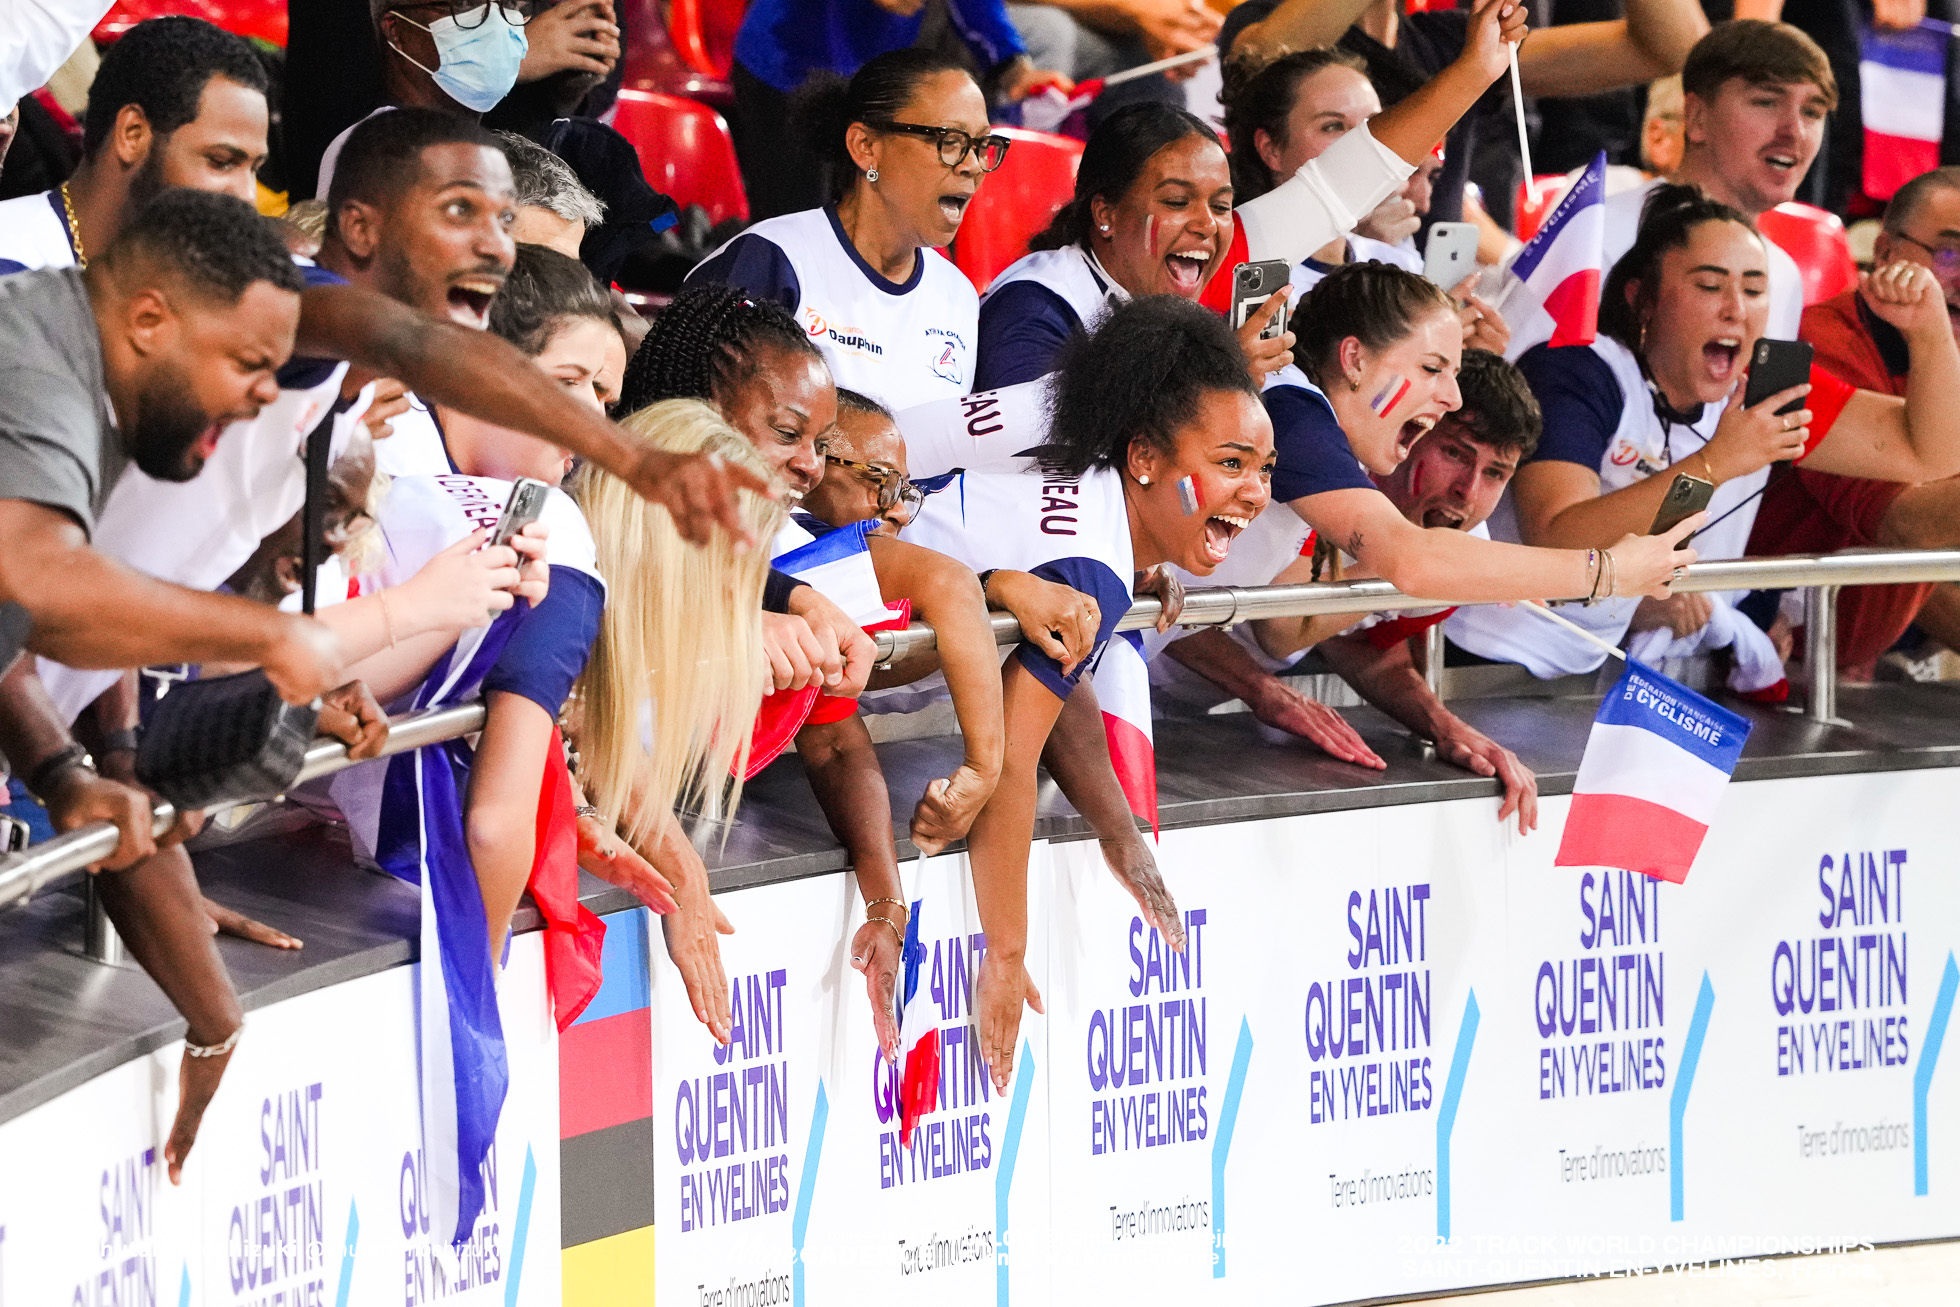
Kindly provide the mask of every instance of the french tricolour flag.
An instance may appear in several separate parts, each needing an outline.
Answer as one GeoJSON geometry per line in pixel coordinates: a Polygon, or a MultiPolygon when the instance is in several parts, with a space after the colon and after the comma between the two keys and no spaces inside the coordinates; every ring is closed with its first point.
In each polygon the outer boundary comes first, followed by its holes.
{"type": "Polygon", "coordinates": [[[862,626],[875,627],[899,615],[884,602],[870,558],[867,536],[880,525],[875,517],[814,536],[793,522],[785,527],[776,539],[772,565],[778,570],[810,584],[862,626]]]}
{"type": "Polygon", "coordinates": [[[1510,266],[1498,309],[1514,334],[1508,357],[1514,358],[1533,345],[1548,341],[1554,347],[1591,344],[1595,340],[1604,266],[1606,154],[1599,152],[1568,190],[1535,236],[1520,250],[1510,266]]]}
{"type": "Polygon", "coordinates": [[[1677,883],[1684,881],[1711,822],[1752,726],[1749,721],[1630,658],[1621,678],[1599,709],[1578,774],[1565,830],[1554,865],[1621,868],[1677,883]]]}
{"type": "Polygon", "coordinates": [[[901,1146],[908,1146],[919,1119],[936,1110],[941,1060],[938,1006],[922,982],[927,958],[920,932],[923,904],[923,897],[911,903],[904,945],[900,1042],[900,1063],[901,1146]]]}
{"type": "Polygon", "coordinates": [[[1864,133],[1863,189],[1872,199],[1889,200],[1905,181],[1938,167],[1945,101],[1945,65],[1949,36],[1943,32],[1917,28],[1899,32],[1868,31],[1863,35],[1860,64],[1861,108],[1864,133]]]}
{"type": "Polygon", "coordinates": [[[1093,670],[1093,687],[1101,710],[1113,769],[1133,813],[1149,822],[1154,833],[1159,828],[1149,676],[1140,633],[1130,631],[1118,633],[1108,641],[1093,670]]]}

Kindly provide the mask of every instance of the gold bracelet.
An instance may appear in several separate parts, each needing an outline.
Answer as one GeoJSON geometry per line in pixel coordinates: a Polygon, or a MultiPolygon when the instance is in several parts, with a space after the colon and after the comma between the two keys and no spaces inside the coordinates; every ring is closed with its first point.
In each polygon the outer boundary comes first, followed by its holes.
{"type": "Polygon", "coordinates": [[[1719,480],[1706,453],[1705,446],[1697,452],[1703,463],[1707,480],[1712,484],[1719,484],[1719,480]]]}
{"type": "Polygon", "coordinates": [[[866,903],[865,907],[868,915],[871,909],[882,904],[893,904],[898,906],[903,910],[907,911],[909,918],[909,906],[902,898],[885,897],[874,899],[866,903]]]}
{"type": "Polygon", "coordinates": [[[885,924],[893,930],[898,939],[902,951],[905,941],[905,932],[894,922],[889,918],[882,915],[868,914],[866,918],[867,923],[875,921],[885,924]]]}

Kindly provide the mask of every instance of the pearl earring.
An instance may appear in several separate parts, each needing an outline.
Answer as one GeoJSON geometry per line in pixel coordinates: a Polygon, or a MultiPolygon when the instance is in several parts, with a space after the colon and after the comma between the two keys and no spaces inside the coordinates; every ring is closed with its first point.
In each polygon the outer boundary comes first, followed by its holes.
{"type": "Polygon", "coordinates": [[[1104,224],[1099,227],[1100,232],[1105,235],[1109,234],[1111,229],[1109,225],[1104,224]]]}
{"type": "Polygon", "coordinates": [[[1149,475],[1139,475],[1138,480],[1139,486],[1148,487],[1151,483],[1149,475]]]}
{"type": "Polygon", "coordinates": [[[880,174],[877,168],[873,167],[867,171],[866,176],[868,182],[875,184],[880,179],[880,174]]]}

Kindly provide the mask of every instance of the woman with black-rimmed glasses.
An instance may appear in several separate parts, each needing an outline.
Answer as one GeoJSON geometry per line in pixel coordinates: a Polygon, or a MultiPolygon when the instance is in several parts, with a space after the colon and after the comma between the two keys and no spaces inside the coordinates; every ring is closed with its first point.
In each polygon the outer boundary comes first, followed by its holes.
{"type": "Polygon", "coordinates": [[[986,102],[974,80],[954,62],[924,49],[907,49],[876,56],[847,82],[833,78],[807,86],[797,114],[828,173],[828,205],[764,220],[719,249],[690,274],[687,284],[722,283],[785,306],[823,352],[838,385],[863,392],[896,409],[963,395],[971,389],[979,303],[973,286],[938,250],[951,242],[983,176],[1003,162],[1009,142],[989,132],[986,102]]]}

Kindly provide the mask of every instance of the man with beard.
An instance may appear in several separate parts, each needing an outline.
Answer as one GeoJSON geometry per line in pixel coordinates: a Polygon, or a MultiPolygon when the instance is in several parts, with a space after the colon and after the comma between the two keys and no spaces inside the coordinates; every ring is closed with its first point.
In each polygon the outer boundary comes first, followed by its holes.
{"type": "MultiPolygon", "coordinates": [[[[1452,714],[1428,686],[1410,643],[1454,610],[1437,609],[1373,614],[1356,623],[1352,616],[1268,619],[1242,624],[1229,631],[1203,631],[1172,643],[1151,664],[1153,686],[1169,698],[1196,706],[1211,706],[1229,695],[1269,708],[1265,720],[1288,720],[1277,708],[1288,701],[1307,702],[1280,678],[1311,647],[1368,702],[1436,746],[1439,757],[1482,776],[1498,778],[1503,790],[1500,822],[1516,813],[1520,834],[1536,827],[1536,776],[1515,755],[1452,714]]],[[[1460,530],[1479,535],[1517,469],[1536,447],[1542,429],[1538,403],[1516,369],[1493,353],[1466,349],[1458,379],[1463,404],[1422,437],[1393,473],[1374,481],[1408,520],[1427,529],[1460,530]]],[[[1276,585],[1314,580],[1309,557],[1273,578],[1276,585]]]]}
{"type": "Polygon", "coordinates": [[[169,186],[228,193],[249,204],[256,198],[256,175],[267,154],[267,80],[261,64],[245,41],[199,19],[171,17],[140,23],[107,49],[93,82],[83,126],[83,159],[70,179],[56,190],[0,202],[0,259],[29,268],[87,263],[89,252],[107,249],[123,225],[147,200],[169,186]]]}
{"type": "MultiPolygon", "coordinates": [[[[239,199],[174,189],[146,204],[86,268],[52,268],[0,278],[0,540],[0,664],[11,664],[22,645],[77,666],[122,668],[157,662],[228,662],[260,667],[288,702],[308,703],[342,681],[340,643],[320,623],[231,596],[180,588],[128,569],[89,545],[97,511],[129,463],[162,482],[196,478],[228,423],[249,420],[279,394],[275,374],[293,348],[302,279],[270,225],[239,199]]],[[[174,1182],[243,1018],[216,952],[187,857],[156,856],[143,795],[101,777],[43,701],[0,710],[0,748],[30,789],[70,826],[92,819],[116,819],[124,838],[97,885],[125,944],[186,1016],[188,1044],[178,1113],[165,1154],[174,1182]]]]}
{"type": "MultiPolygon", "coordinates": [[[[1773,472],[1748,545],[1750,555],[1830,552],[1847,548],[1953,548],[1960,544],[1960,477],[1914,485],[1831,475],[1787,464],[1773,472]]],[[[1845,588],[1838,597],[1838,670],[1855,679],[1870,680],[1877,661],[1914,623],[1941,645],[1960,650],[1960,587],[1947,582],[1845,588]]],[[[1960,335],[1960,168],[1946,167],[1921,175],[1902,186],[1887,206],[1872,257],[1877,267],[1902,259],[1929,267],[1940,283],[1956,333],[1960,335]]],[[[1803,311],[1801,336],[1815,346],[1817,363],[1851,384],[1885,394],[1905,396],[1913,359],[1905,335],[1875,315],[1862,292],[1855,287],[1803,311]]]]}

